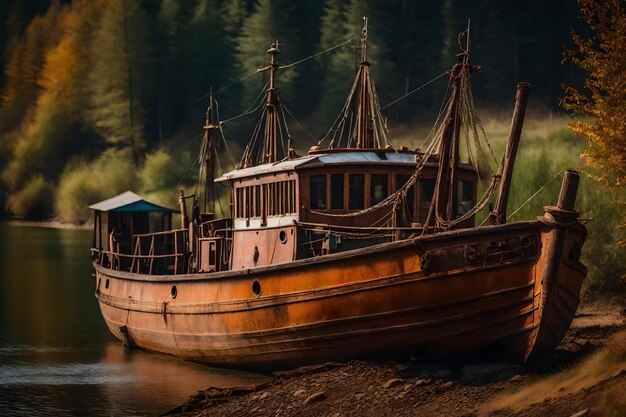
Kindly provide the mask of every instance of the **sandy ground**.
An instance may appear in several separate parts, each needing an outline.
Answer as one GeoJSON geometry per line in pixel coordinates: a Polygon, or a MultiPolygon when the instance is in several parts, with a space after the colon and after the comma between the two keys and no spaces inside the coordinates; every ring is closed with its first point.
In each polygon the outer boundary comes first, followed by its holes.
{"type": "Polygon", "coordinates": [[[581,307],[568,334],[553,355],[540,363],[526,366],[498,363],[469,364],[454,366],[408,362],[386,362],[354,361],[345,364],[331,363],[274,374],[270,381],[259,386],[224,389],[210,388],[193,396],[185,403],[166,414],[182,416],[320,416],[337,417],[360,416],[490,416],[499,417],[510,416],[539,417],[626,416],[626,322],[621,303],[607,304],[588,304],[581,307]]]}

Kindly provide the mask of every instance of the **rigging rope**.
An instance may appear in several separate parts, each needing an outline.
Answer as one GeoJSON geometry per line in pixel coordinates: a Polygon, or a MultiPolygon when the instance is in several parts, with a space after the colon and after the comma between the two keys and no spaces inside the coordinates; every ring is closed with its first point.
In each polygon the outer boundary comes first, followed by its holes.
{"type": "Polygon", "coordinates": [[[222,125],[223,124],[219,123],[220,119],[219,110],[219,103],[218,101],[214,99],[214,100],[216,104],[216,112],[218,124],[217,125],[220,133],[220,137],[225,146],[226,150],[232,165],[234,166],[235,165],[235,161],[233,157],[222,129],[222,125]]]}
{"type": "Polygon", "coordinates": [[[292,119],[299,125],[302,130],[311,140],[315,140],[309,133],[307,129],[300,123],[286,106],[284,103],[281,103],[281,104],[283,108],[292,119]]]}
{"type": "Polygon", "coordinates": [[[533,194],[519,207],[512,213],[508,216],[507,217],[507,221],[510,219],[525,206],[533,199],[543,190],[551,183],[563,173],[567,168],[568,167],[564,167],[547,182],[533,194]]]}
{"type": "Polygon", "coordinates": [[[309,60],[326,53],[330,52],[343,46],[349,43],[353,42],[354,39],[350,39],[342,43],[326,49],[326,50],[321,51],[310,56],[302,59],[293,63],[277,67],[279,68],[277,69],[286,69],[291,68],[299,64],[309,60]]]}
{"type": "Polygon", "coordinates": [[[382,107],[381,110],[385,110],[387,108],[413,94],[418,91],[419,91],[432,83],[436,81],[440,78],[448,74],[448,71],[444,71],[444,72],[427,82],[407,93],[382,107]]]}
{"type": "Polygon", "coordinates": [[[259,98],[264,98],[264,95],[269,84],[269,80],[262,88],[260,93],[249,108],[242,113],[238,115],[225,120],[220,122],[221,125],[237,119],[254,113],[259,110],[264,103],[263,99],[259,100],[259,98]],[[256,105],[256,107],[253,110],[252,107],[256,105]],[[255,104],[259,101],[258,105],[255,104]]]}

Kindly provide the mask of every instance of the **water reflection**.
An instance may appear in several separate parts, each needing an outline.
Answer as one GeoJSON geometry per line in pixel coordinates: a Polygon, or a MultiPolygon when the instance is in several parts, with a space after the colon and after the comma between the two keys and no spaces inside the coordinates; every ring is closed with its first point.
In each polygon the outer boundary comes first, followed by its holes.
{"type": "Polygon", "coordinates": [[[234,386],[262,382],[266,376],[228,370],[219,370],[141,351],[126,351],[109,333],[101,317],[93,292],[92,272],[88,252],[91,236],[88,231],[56,230],[0,224],[0,415],[93,415],[97,416],[126,415],[156,415],[176,405],[198,390],[211,386],[234,386]]]}

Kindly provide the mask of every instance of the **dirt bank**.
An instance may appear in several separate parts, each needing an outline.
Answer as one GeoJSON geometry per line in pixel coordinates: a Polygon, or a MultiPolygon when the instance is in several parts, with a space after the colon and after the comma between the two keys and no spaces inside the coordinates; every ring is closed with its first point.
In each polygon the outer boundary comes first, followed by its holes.
{"type": "Polygon", "coordinates": [[[171,411],[168,415],[191,416],[396,416],[534,416],[615,416],[626,415],[626,349],[626,326],[620,304],[589,304],[581,308],[566,338],[552,356],[541,363],[527,366],[496,363],[449,366],[411,362],[389,362],[383,363],[355,361],[346,364],[332,363],[275,374],[272,380],[259,386],[226,389],[210,388],[197,394],[184,404],[171,411]]]}
{"type": "Polygon", "coordinates": [[[22,220],[17,220],[13,219],[8,221],[9,224],[18,226],[35,227],[49,228],[56,229],[79,230],[91,230],[94,226],[88,222],[84,224],[79,224],[62,222],[57,220],[34,221],[22,220]]]}

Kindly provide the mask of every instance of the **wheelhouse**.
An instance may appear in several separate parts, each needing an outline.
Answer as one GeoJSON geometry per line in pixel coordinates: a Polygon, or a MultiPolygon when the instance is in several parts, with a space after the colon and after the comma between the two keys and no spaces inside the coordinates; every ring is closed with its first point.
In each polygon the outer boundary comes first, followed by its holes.
{"type": "MultiPolygon", "coordinates": [[[[231,187],[233,230],[232,269],[241,269],[274,264],[367,246],[376,243],[402,238],[421,229],[430,208],[437,175],[437,165],[435,161],[427,163],[414,185],[407,190],[402,206],[380,204],[391,195],[401,189],[413,175],[421,154],[413,151],[343,149],[337,150],[311,151],[308,156],[234,170],[218,178],[215,182],[229,182],[231,187]]],[[[477,176],[475,171],[469,164],[459,166],[457,211],[461,214],[475,203],[477,176]]],[[[473,225],[473,218],[468,221],[466,226],[473,225]]]]}

